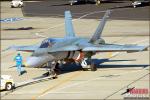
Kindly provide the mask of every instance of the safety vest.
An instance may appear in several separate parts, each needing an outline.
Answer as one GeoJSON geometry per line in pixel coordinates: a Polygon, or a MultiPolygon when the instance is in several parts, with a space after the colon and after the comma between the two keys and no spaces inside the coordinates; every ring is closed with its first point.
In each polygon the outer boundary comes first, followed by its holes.
{"type": "Polygon", "coordinates": [[[21,63],[22,61],[22,57],[20,56],[16,56],[15,60],[16,58],[16,62],[21,63]]]}

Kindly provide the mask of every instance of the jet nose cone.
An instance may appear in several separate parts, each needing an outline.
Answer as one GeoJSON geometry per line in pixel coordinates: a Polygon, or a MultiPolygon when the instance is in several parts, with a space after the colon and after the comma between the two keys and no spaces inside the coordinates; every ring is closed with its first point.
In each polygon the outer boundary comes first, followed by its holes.
{"type": "Polygon", "coordinates": [[[33,67],[35,66],[31,63],[32,62],[28,60],[24,63],[25,67],[33,67]]]}
{"type": "Polygon", "coordinates": [[[25,62],[25,66],[28,67],[40,67],[44,64],[51,60],[52,59],[48,56],[42,56],[38,57],[34,56],[32,56],[26,59],[28,60],[25,62]]]}
{"type": "Polygon", "coordinates": [[[30,67],[40,67],[41,66],[49,60],[50,59],[46,56],[39,57],[33,56],[28,58],[27,59],[27,60],[25,64],[25,66],[30,67]]]}
{"type": "Polygon", "coordinates": [[[27,59],[25,63],[24,62],[25,67],[37,67],[38,63],[37,59],[34,57],[30,57],[28,58],[27,59]]]}

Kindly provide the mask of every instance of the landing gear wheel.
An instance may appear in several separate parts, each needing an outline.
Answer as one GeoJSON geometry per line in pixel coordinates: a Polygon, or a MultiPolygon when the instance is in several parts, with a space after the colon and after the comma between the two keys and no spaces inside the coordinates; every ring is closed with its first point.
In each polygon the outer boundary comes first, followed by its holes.
{"type": "Polygon", "coordinates": [[[57,63],[54,70],[57,75],[59,75],[61,72],[61,70],[59,66],[59,63],[57,63]]]}
{"type": "Polygon", "coordinates": [[[88,71],[88,68],[82,68],[83,71],[88,71]]]}
{"type": "Polygon", "coordinates": [[[43,74],[44,77],[48,77],[49,76],[53,78],[51,79],[56,79],[57,77],[57,76],[56,72],[47,72],[43,74]]]}
{"type": "Polygon", "coordinates": [[[91,71],[96,71],[97,69],[96,65],[93,63],[91,63],[90,67],[91,71]]]}
{"type": "Polygon", "coordinates": [[[12,83],[6,83],[5,89],[8,91],[13,89],[12,83]]]}
{"type": "Polygon", "coordinates": [[[43,74],[44,77],[48,77],[50,74],[51,73],[47,72],[43,74]]]}
{"type": "Polygon", "coordinates": [[[54,79],[58,78],[57,77],[57,74],[56,76],[51,77],[54,79]]]}
{"type": "Polygon", "coordinates": [[[50,72],[50,76],[54,79],[58,78],[57,77],[57,73],[53,70],[51,71],[50,72]]]}

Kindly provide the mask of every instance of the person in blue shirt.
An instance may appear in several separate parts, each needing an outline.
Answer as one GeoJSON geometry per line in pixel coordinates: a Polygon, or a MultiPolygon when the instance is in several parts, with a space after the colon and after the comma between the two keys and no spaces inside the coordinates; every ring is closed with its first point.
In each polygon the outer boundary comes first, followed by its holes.
{"type": "Polygon", "coordinates": [[[19,52],[16,57],[14,59],[16,62],[16,67],[20,77],[20,74],[21,76],[23,71],[24,71],[22,67],[22,62],[23,62],[22,57],[19,52]]]}

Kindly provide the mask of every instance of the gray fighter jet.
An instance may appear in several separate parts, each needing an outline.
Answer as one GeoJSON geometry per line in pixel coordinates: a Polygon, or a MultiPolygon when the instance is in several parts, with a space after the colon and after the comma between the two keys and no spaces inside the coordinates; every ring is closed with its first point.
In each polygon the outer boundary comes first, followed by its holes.
{"type": "Polygon", "coordinates": [[[19,51],[32,52],[32,54],[28,59],[26,63],[26,66],[31,67],[41,67],[45,64],[47,64],[48,68],[50,69],[49,72],[55,74],[55,70],[58,65],[61,64],[72,62],[76,63],[81,65],[83,69],[91,69],[91,71],[96,71],[96,66],[93,61],[92,63],[91,57],[97,53],[98,52],[128,52],[128,53],[132,52],[136,52],[143,51],[147,49],[147,46],[129,45],[123,45],[115,44],[105,43],[104,39],[102,39],[101,35],[107,19],[108,18],[110,14],[110,10],[107,10],[103,17],[94,34],[89,38],[85,38],[77,37],[75,34],[72,23],[72,17],[70,11],[65,11],[65,24],[66,36],[63,38],[48,38],[44,40],[43,40],[41,44],[25,46],[11,46],[6,50],[11,49],[13,49],[19,51]],[[89,66],[87,66],[88,64],[89,62],[89,66]]]}

